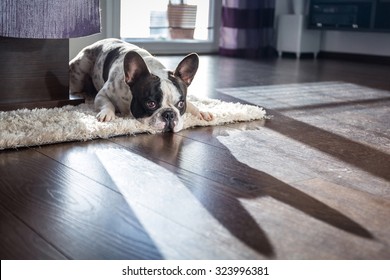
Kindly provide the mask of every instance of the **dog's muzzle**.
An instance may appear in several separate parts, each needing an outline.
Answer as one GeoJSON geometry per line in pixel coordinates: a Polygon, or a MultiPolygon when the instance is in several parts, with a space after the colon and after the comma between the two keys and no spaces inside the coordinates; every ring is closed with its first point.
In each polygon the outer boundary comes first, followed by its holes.
{"type": "Polygon", "coordinates": [[[166,124],[165,125],[164,131],[173,131],[173,130],[175,126],[176,117],[176,113],[174,111],[170,110],[165,110],[161,115],[166,124]]]}

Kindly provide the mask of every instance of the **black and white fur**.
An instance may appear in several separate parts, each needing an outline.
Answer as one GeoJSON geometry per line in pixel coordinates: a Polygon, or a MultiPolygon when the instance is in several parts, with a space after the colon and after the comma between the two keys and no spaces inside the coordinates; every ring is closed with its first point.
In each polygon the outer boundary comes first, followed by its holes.
{"type": "Polygon", "coordinates": [[[83,92],[88,81],[92,80],[93,85],[98,92],[95,98],[95,107],[98,111],[97,117],[99,121],[110,121],[116,118],[115,112],[119,112],[122,116],[130,115],[142,122],[150,125],[157,130],[178,132],[183,128],[183,122],[182,115],[187,111],[201,119],[210,120],[214,117],[209,113],[201,112],[191,103],[186,100],[187,94],[187,88],[191,83],[198,69],[199,57],[194,53],[187,55],[178,65],[174,71],[169,71],[154,57],[147,51],[136,46],[117,39],[105,39],[86,47],[69,63],[70,89],[71,93],[83,92]]]}

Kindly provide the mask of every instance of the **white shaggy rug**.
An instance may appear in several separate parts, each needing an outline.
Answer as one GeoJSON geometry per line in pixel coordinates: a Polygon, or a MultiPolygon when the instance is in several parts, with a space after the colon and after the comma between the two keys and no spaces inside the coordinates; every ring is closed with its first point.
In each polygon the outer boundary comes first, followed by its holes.
{"type": "MultiPolygon", "coordinates": [[[[61,108],[43,109],[32,109],[34,110],[23,109],[12,111],[0,112],[0,150],[10,148],[27,147],[55,143],[71,141],[85,141],[100,138],[106,138],[123,135],[132,135],[140,133],[155,133],[158,132],[132,118],[118,118],[111,122],[106,123],[98,122],[92,104],[83,104],[76,106],[66,106],[61,108]]],[[[200,120],[187,113],[184,116],[184,129],[197,126],[205,126],[220,125],[233,122],[257,120],[265,117],[266,113],[264,109],[260,107],[235,103],[226,102],[213,99],[197,98],[193,96],[189,96],[189,100],[195,104],[202,111],[206,111],[211,112],[214,116],[214,120],[209,122],[200,120]]]]}

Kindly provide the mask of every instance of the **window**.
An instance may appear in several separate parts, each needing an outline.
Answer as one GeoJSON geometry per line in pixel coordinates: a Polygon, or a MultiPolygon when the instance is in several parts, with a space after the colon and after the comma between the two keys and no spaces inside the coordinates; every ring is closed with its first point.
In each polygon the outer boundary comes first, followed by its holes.
{"type": "Polygon", "coordinates": [[[187,53],[188,51],[205,52],[212,52],[216,51],[218,46],[217,35],[219,23],[219,10],[221,0],[180,0],[144,0],[141,2],[137,2],[130,0],[120,0],[120,37],[125,40],[145,48],[154,53],[166,54],[173,53],[187,53]]]}

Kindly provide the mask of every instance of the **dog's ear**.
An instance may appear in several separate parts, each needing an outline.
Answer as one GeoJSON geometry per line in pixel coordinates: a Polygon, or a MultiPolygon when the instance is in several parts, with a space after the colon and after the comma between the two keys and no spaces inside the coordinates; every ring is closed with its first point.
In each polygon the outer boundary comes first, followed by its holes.
{"type": "Polygon", "coordinates": [[[182,79],[188,87],[190,85],[197,71],[199,63],[199,58],[197,54],[196,53],[192,53],[188,55],[178,64],[178,65],[174,73],[174,75],[182,79]]]}
{"type": "Polygon", "coordinates": [[[146,64],[143,59],[138,53],[134,51],[130,51],[125,55],[124,59],[124,63],[125,81],[129,86],[132,86],[136,80],[144,76],[146,76],[150,74],[150,73],[146,64]]]}

